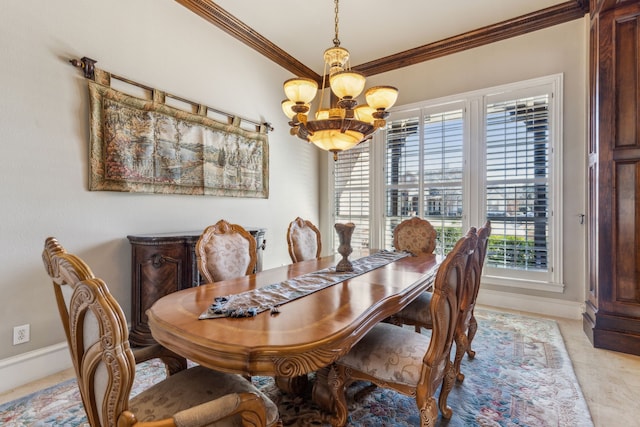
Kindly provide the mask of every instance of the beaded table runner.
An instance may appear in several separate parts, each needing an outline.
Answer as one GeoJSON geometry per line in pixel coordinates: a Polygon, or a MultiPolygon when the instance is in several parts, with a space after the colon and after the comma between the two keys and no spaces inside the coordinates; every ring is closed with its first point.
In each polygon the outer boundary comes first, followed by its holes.
{"type": "Polygon", "coordinates": [[[266,310],[271,310],[272,314],[279,312],[278,307],[289,302],[354,277],[383,266],[410,255],[406,252],[381,251],[371,255],[352,261],[353,271],[338,273],[334,267],[327,268],[253,290],[231,295],[215,297],[212,305],[200,315],[198,319],[207,319],[225,317],[252,317],[266,310]]]}

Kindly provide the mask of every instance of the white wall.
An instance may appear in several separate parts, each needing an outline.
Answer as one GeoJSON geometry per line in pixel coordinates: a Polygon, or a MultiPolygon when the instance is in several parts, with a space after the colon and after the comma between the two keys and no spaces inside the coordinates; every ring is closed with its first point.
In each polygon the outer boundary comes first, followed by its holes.
{"type": "Polygon", "coordinates": [[[290,262],[285,239],[287,224],[297,216],[319,222],[319,150],[289,136],[287,121],[281,111],[282,82],[292,75],[172,0],[31,0],[27,1],[3,1],[0,5],[0,243],[0,360],[65,341],[51,285],[40,258],[45,237],[55,235],[68,250],[87,260],[96,275],[104,279],[129,318],[130,314],[130,249],[126,234],[202,229],[222,218],[245,226],[266,227],[267,247],[263,257],[265,269],[290,262]],[[165,91],[248,118],[271,122],[276,130],[270,134],[270,198],[264,199],[142,194],[88,191],[88,102],[87,83],[80,72],[67,61],[85,56],[95,59],[100,68],[165,91]],[[12,328],[25,323],[31,324],[31,343],[12,346],[12,328]]]}

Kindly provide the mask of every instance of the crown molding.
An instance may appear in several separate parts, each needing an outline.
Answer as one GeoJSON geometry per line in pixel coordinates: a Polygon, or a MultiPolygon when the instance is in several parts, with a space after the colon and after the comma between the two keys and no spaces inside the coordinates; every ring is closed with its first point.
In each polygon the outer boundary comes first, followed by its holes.
{"type": "Polygon", "coordinates": [[[493,43],[581,18],[587,13],[584,9],[583,3],[578,0],[573,0],[547,8],[464,33],[448,38],[352,67],[354,69],[368,76],[390,71],[466,50],[493,43]]]}
{"type": "MultiPolygon", "coordinates": [[[[588,12],[588,0],[570,0],[563,3],[448,38],[401,52],[352,67],[368,76],[390,71],[466,50],[496,42],[581,18],[588,12]]],[[[175,0],[185,7],[297,76],[310,78],[321,84],[322,77],[219,6],[210,0],[175,0]]]]}

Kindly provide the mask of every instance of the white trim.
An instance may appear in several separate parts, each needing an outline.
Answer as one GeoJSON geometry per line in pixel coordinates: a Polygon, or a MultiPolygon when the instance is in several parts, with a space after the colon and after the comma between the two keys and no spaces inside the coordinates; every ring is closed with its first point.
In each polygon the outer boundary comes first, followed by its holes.
{"type": "Polygon", "coordinates": [[[72,361],[66,341],[61,343],[0,360],[0,377],[2,380],[0,383],[0,393],[2,393],[67,369],[72,367],[72,361]]]}
{"type": "MultiPolygon", "coordinates": [[[[509,277],[505,276],[498,276],[485,273],[482,276],[483,283],[492,285],[528,289],[560,293],[564,292],[565,284],[559,283],[536,280],[525,277],[517,277],[513,276],[509,277]]],[[[489,269],[492,270],[499,270],[497,269],[489,269]]]]}
{"type": "Polygon", "coordinates": [[[581,319],[584,308],[582,303],[571,301],[562,300],[526,295],[503,292],[480,288],[477,300],[477,304],[489,308],[493,307],[533,313],[542,315],[572,319],[581,319]]]}
{"type": "Polygon", "coordinates": [[[467,99],[476,97],[493,96],[502,93],[517,90],[522,90],[523,87],[535,86],[549,84],[551,79],[556,79],[560,76],[563,76],[563,72],[546,76],[524,80],[496,86],[447,96],[439,98],[402,105],[397,105],[388,110],[393,117],[402,117],[396,115],[406,111],[420,109],[426,107],[443,105],[447,108],[446,104],[458,102],[462,99],[467,99]]]}

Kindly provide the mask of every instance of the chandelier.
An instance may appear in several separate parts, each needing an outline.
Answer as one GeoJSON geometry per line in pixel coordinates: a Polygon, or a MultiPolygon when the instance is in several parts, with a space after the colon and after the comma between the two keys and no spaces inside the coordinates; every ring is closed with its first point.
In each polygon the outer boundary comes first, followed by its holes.
{"type": "Polygon", "coordinates": [[[290,133],[317,146],[322,149],[333,153],[333,157],[336,161],[338,152],[347,150],[368,139],[379,129],[385,126],[385,119],[388,115],[387,110],[397,101],[398,89],[390,86],[378,86],[368,89],[365,93],[366,104],[358,105],[356,98],[363,92],[366,81],[364,74],[350,70],[348,49],[340,47],[338,24],[339,0],[335,0],[335,36],[333,40],[334,46],[324,51],[324,69],[320,100],[315,112],[315,120],[309,120],[309,110],[318,90],[318,83],[312,79],[300,77],[286,80],[283,85],[287,99],[282,102],[283,113],[290,119],[290,133]],[[323,99],[328,67],[329,87],[338,100],[331,108],[323,108],[323,99]]]}

